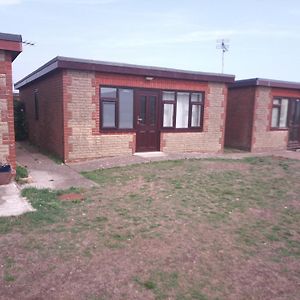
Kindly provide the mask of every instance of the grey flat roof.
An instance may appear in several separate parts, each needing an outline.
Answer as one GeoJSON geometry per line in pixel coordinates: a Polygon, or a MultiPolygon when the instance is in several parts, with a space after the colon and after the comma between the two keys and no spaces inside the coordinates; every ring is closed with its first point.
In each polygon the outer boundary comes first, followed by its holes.
{"type": "Polygon", "coordinates": [[[300,82],[295,82],[276,80],[260,78],[250,78],[252,79],[238,80],[234,82],[234,83],[229,86],[229,88],[234,88],[247,87],[256,86],[273,87],[291,89],[300,89],[300,82]]]}
{"type": "Polygon", "coordinates": [[[20,35],[15,34],[3,33],[0,32],[0,40],[5,40],[9,41],[22,42],[22,36],[20,35]]]}
{"type": "Polygon", "coordinates": [[[213,82],[234,83],[234,75],[200,72],[183,70],[168,68],[164,68],[149,66],[145,66],[130,64],[110,62],[63,57],[58,56],[48,62],[15,84],[15,88],[19,89],[20,88],[36,80],[57,69],[69,69],[90,71],[110,73],[121,74],[126,74],[152,77],[165,78],[189,80],[213,82]]]}

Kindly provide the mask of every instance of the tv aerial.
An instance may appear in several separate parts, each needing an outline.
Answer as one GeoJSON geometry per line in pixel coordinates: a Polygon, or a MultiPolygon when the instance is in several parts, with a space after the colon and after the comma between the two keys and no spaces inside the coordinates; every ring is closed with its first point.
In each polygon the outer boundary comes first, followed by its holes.
{"type": "Polygon", "coordinates": [[[225,52],[228,52],[229,50],[229,39],[219,39],[215,42],[217,42],[216,47],[217,49],[221,49],[222,51],[222,73],[224,73],[224,60],[225,52]]]}
{"type": "Polygon", "coordinates": [[[24,43],[22,44],[29,46],[34,46],[35,44],[36,43],[32,42],[26,40],[21,42],[24,43]]]}

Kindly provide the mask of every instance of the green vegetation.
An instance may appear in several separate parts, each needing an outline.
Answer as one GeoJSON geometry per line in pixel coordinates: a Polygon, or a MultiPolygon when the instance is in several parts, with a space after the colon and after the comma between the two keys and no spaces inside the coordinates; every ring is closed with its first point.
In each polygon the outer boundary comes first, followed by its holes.
{"type": "Polygon", "coordinates": [[[27,125],[25,117],[25,106],[23,102],[16,100],[14,100],[14,123],[15,135],[16,141],[21,141],[26,140],[28,136],[28,132],[27,125]]]}
{"type": "Polygon", "coordinates": [[[16,178],[15,178],[17,182],[20,182],[23,178],[27,178],[28,176],[28,172],[27,168],[23,167],[19,165],[16,168],[16,178]]]}
{"type": "Polygon", "coordinates": [[[47,189],[26,188],[22,190],[22,196],[28,199],[35,210],[35,211],[27,213],[23,215],[17,217],[5,218],[0,218],[0,234],[5,234],[11,232],[14,228],[25,232],[28,230],[36,229],[40,229],[47,225],[56,223],[64,221],[67,215],[67,210],[76,204],[70,203],[62,202],[58,200],[58,196],[64,193],[73,192],[77,191],[73,189],[64,191],[54,191],[47,189]]]}

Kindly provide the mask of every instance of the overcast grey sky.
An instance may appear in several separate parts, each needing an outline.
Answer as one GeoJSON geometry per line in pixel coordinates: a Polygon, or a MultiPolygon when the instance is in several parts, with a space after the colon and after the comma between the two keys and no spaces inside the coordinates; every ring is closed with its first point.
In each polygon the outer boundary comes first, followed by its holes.
{"type": "Polygon", "coordinates": [[[23,40],[34,41],[36,46],[23,46],[23,52],[14,62],[14,80],[17,81],[57,55],[99,60],[158,66],[210,72],[221,72],[221,51],[216,49],[216,39],[225,38],[230,39],[230,50],[225,56],[225,73],[235,74],[238,79],[257,77],[295,81],[300,81],[299,71],[300,67],[300,0],[255,0],[247,1],[229,0],[225,1],[217,0],[204,1],[199,0],[53,0],[0,0],[0,32],[22,34],[23,40]]]}

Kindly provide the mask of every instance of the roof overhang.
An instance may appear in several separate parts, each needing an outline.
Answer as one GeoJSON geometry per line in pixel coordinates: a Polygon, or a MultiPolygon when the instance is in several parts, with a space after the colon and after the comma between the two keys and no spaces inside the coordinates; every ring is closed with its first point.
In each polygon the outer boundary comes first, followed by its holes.
{"type": "Polygon", "coordinates": [[[28,84],[36,80],[57,69],[68,69],[99,72],[106,73],[122,74],[142,76],[183,80],[188,80],[212,82],[233,83],[234,81],[234,75],[211,73],[188,71],[168,68],[164,68],[118,63],[90,60],[78,59],[66,57],[60,57],[58,56],[50,61],[15,84],[15,88],[19,89],[28,84]]]}
{"type": "Polygon", "coordinates": [[[14,61],[17,56],[22,52],[22,36],[20,35],[10,34],[4,33],[0,33],[0,50],[3,50],[11,52],[12,56],[12,61],[14,61]]]}
{"type": "Polygon", "coordinates": [[[275,80],[269,79],[255,78],[251,78],[253,79],[238,80],[233,83],[234,84],[229,85],[229,88],[231,88],[252,87],[259,86],[276,88],[293,89],[300,89],[300,82],[294,82],[275,80]]]}

